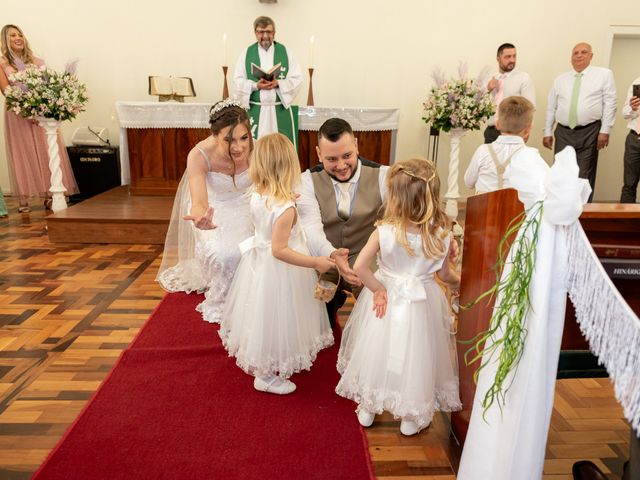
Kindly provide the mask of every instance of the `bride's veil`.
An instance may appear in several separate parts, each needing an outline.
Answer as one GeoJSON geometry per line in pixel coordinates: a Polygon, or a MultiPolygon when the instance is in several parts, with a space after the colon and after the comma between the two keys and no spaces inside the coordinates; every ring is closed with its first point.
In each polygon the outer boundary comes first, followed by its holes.
{"type": "Polygon", "coordinates": [[[162,260],[156,279],[164,289],[170,292],[176,292],[183,291],[189,293],[194,291],[202,292],[207,288],[206,276],[202,264],[195,258],[196,232],[192,222],[188,220],[183,220],[183,216],[189,214],[191,203],[187,173],[185,172],[180,182],[175,196],[170,223],[166,238],[162,260]]]}

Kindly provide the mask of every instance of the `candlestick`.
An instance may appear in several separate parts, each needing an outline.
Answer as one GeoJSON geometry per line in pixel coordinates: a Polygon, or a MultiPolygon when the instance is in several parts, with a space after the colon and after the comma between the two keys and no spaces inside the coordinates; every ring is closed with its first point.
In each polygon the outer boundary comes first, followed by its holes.
{"type": "Polygon", "coordinates": [[[314,70],[314,68],[308,68],[309,74],[309,88],[307,102],[307,106],[314,106],[313,89],[312,82],[312,78],[314,70]]]}
{"type": "Polygon", "coordinates": [[[224,80],[223,85],[223,91],[222,98],[223,100],[228,98],[229,97],[229,93],[227,81],[227,76],[228,66],[224,65],[226,66],[222,66],[224,80]]]}

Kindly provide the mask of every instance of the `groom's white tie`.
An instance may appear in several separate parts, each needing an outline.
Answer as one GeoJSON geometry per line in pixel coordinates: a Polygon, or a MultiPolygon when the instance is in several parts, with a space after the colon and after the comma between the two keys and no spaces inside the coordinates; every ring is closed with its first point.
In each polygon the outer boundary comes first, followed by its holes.
{"type": "Polygon", "coordinates": [[[343,183],[336,183],[339,189],[338,208],[338,214],[343,220],[347,220],[350,216],[351,204],[351,199],[350,190],[351,182],[345,182],[343,183]]]}

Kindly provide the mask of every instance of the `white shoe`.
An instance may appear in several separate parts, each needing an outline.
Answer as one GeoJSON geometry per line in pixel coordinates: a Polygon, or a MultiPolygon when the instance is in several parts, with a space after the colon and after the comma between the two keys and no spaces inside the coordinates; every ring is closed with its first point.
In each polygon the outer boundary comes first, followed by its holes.
{"type": "Polygon", "coordinates": [[[364,409],[360,409],[357,414],[358,420],[362,427],[370,427],[374,421],[375,415],[374,413],[368,412],[368,411],[364,409]]]}
{"type": "Polygon", "coordinates": [[[402,419],[401,423],[400,428],[401,433],[406,436],[411,436],[417,434],[421,429],[416,422],[409,420],[402,419]]]}
{"type": "Polygon", "coordinates": [[[275,376],[265,380],[255,376],[254,383],[254,388],[259,391],[267,393],[272,393],[282,395],[289,394],[295,391],[296,385],[291,381],[275,376]]]}

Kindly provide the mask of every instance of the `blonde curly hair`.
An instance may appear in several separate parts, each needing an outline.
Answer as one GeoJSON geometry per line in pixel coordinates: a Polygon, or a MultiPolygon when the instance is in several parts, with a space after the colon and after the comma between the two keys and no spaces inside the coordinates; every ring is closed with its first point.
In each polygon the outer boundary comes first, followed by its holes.
{"type": "Polygon", "coordinates": [[[8,24],[4,26],[0,32],[0,51],[4,57],[14,69],[18,70],[18,67],[15,61],[15,56],[10,47],[9,31],[12,28],[16,30],[22,35],[24,43],[24,52],[21,60],[27,65],[34,63],[34,57],[28,41],[22,30],[17,26],[12,24],[8,24]]]}
{"type": "Polygon", "coordinates": [[[396,227],[397,240],[411,256],[415,255],[407,239],[407,228],[413,224],[419,228],[422,235],[423,251],[427,258],[439,257],[445,253],[445,240],[449,233],[450,225],[439,199],[440,181],[434,165],[428,160],[421,158],[413,158],[393,164],[386,177],[387,196],[383,207],[384,211],[383,216],[375,225],[389,224],[396,227]]]}
{"type": "Polygon", "coordinates": [[[301,171],[297,154],[291,141],[285,136],[279,133],[274,133],[263,137],[256,141],[250,162],[249,172],[255,188],[258,193],[271,197],[277,203],[281,203],[295,199],[294,188],[300,181],[301,171]]]}

